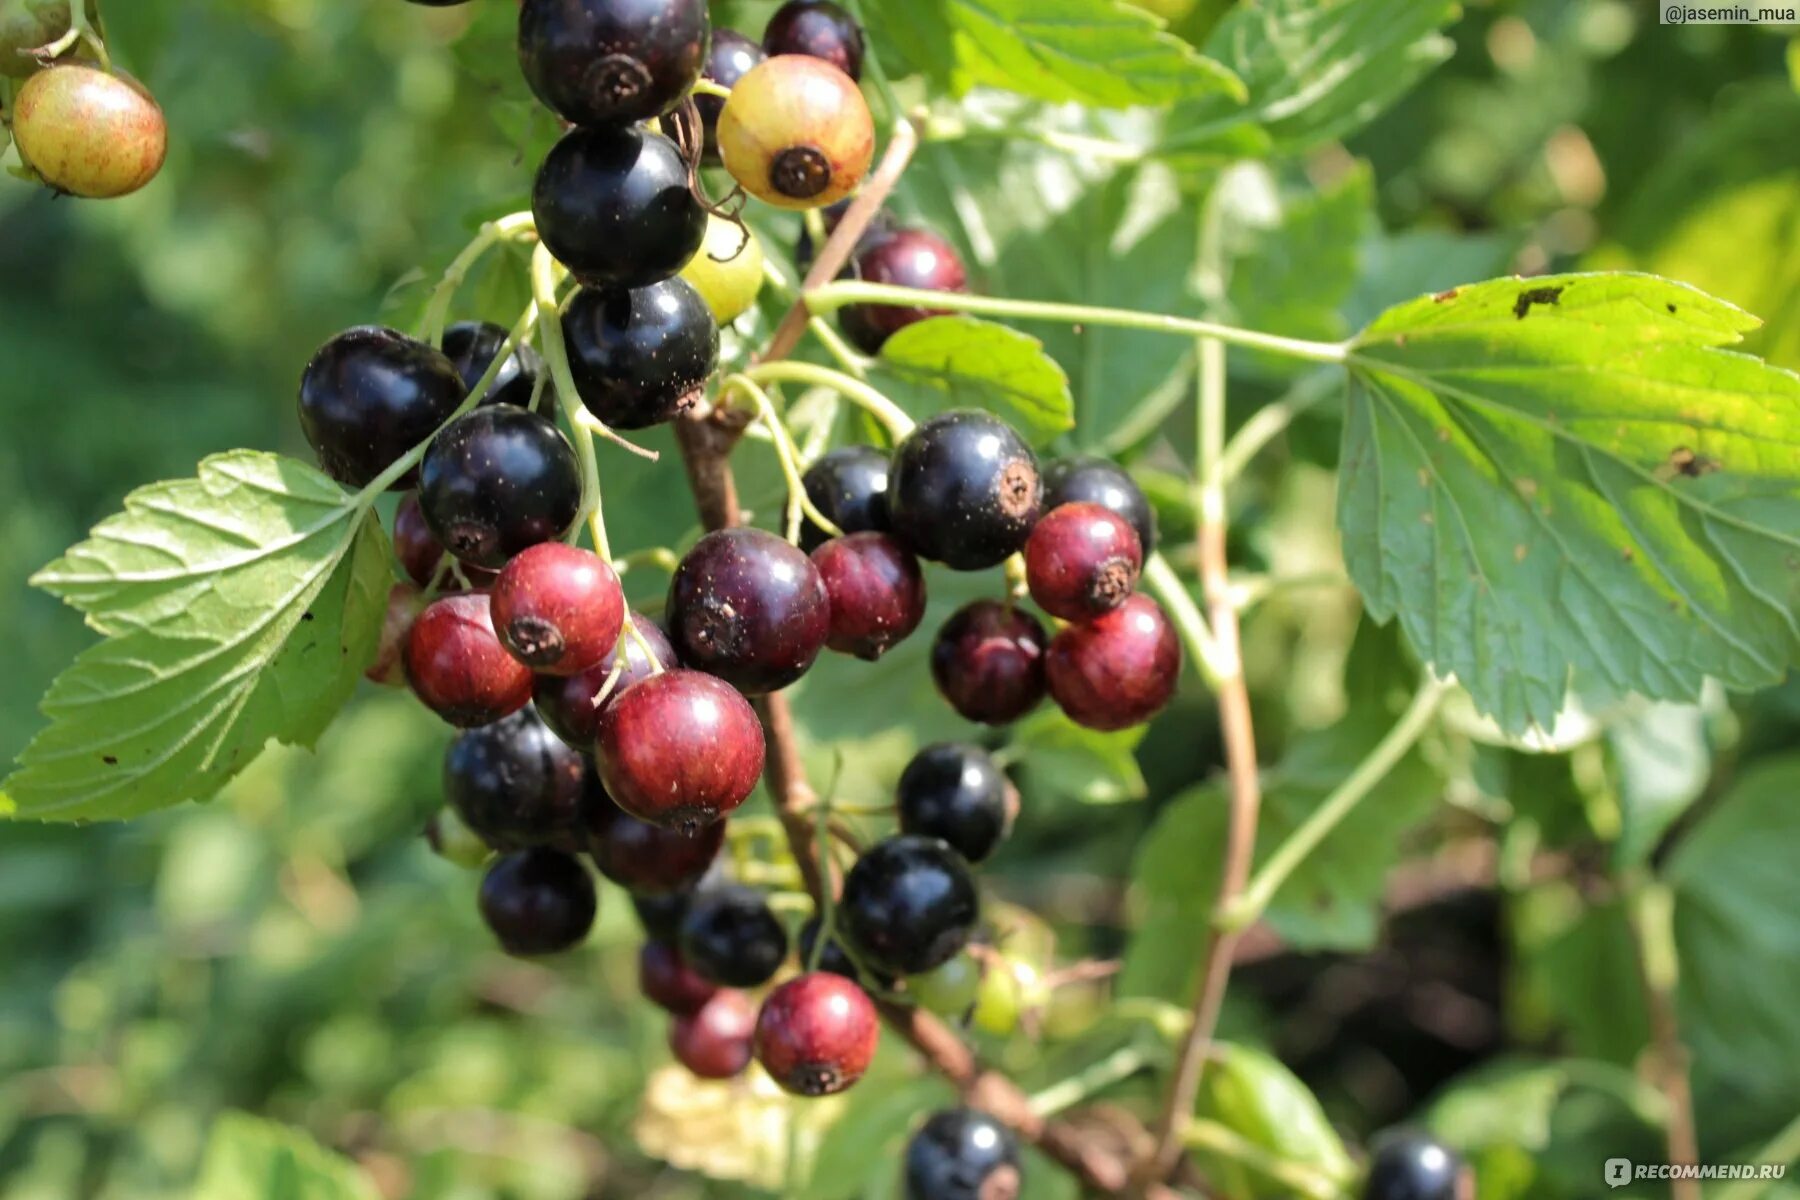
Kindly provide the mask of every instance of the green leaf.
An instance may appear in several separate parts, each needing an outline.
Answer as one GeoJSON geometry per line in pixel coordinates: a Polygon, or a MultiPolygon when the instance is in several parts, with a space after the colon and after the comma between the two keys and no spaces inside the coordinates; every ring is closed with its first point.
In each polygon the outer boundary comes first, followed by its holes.
{"type": "Polygon", "coordinates": [[[310,746],[346,699],[374,652],[390,578],[385,538],[376,517],[311,466],[270,454],[241,451],[206,459],[195,478],[150,485],[127,496],[125,511],[98,524],[90,537],[32,580],[82,611],[106,640],[88,649],[54,682],[41,707],[52,723],[27,746],[5,788],[20,816],[52,820],[122,818],[211,794],[252,760],[269,739],[310,746]]]}
{"type": "Polygon", "coordinates": [[[1713,763],[1706,709],[1700,705],[1648,705],[1608,725],[1606,737],[1614,761],[1622,826],[1613,854],[1616,865],[1638,865],[1647,860],[1668,828],[1703,794],[1711,778],[1713,763]]]}
{"type": "Polygon", "coordinates": [[[901,403],[916,413],[922,403],[928,408],[976,407],[994,411],[1007,418],[1035,445],[1041,445],[1074,427],[1073,401],[1066,374],[1044,351],[1042,341],[995,323],[959,316],[939,316],[917,322],[899,331],[882,346],[879,363],[884,373],[928,398],[901,403]]]}
{"type": "Polygon", "coordinates": [[[1010,751],[1016,754],[1022,789],[1029,800],[1046,796],[1065,797],[1084,804],[1105,805],[1142,800],[1147,789],[1135,752],[1148,726],[1113,732],[1100,732],[1078,726],[1058,709],[1046,706],[1016,726],[1010,751]]]}
{"type": "MultiPolygon", "coordinates": [[[[1214,1121],[1285,1163],[1313,1170],[1323,1181],[1346,1181],[1353,1169],[1343,1145],[1311,1091],[1279,1061],[1260,1049],[1232,1043],[1219,1043],[1204,1075],[1195,1108],[1196,1117],[1214,1121]]],[[[1196,1150],[1195,1156],[1204,1172],[1234,1197],[1279,1199],[1293,1196],[1293,1190],[1231,1158],[1196,1150]]]]}
{"type": "Polygon", "coordinates": [[[1754,317],[1683,285],[1640,275],[1568,275],[1528,280],[1495,280],[1415,300],[1390,310],[1353,341],[1338,513],[1347,567],[1377,621],[1398,618],[1410,641],[1441,674],[1454,674],[1477,704],[1510,733],[1552,724],[1572,683],[1586,697],[1638,692],[1655,699],[1692,701],[1708,675],[1741,690],[1777,683],[1800,651],[1800,378],[1723,348],[1756,326],[1754,317]]]}
{"type": "Polygon", "coordinates": [[[215,1123],[192,1200],[375,1200],[378,1193],[371,1180],[355,1164],[328,1151],[301,1132],[238,1113],[226,1113],[215,1123]]]}

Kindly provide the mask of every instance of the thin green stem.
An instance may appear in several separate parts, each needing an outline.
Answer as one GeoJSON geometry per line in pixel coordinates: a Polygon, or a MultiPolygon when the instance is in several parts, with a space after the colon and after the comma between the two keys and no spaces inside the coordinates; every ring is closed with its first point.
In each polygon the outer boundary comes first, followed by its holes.
{"type": "MultiPolygon", "coordinates": [[[[603,514],[603,502],[596,453],[591,433],[581,420],[584,409],[572,377],[562,336],[557,296],[558,280],[554,260],[547,249],[541,245],[534,254],[531,274],[534,298],[543,328],[544,357],[551,368],[559,404],[569,425],[582,475],[582,499],[571,537],[585,521],[588,525],[596,554],[610,564],[612,555],[603,514]]],[[[653,653],[649,661],[657,661],[653,653]]]]}
{"type": "Polygon", "coordinates": [[[1092,325],[1136,329],[1184,337],[1213,338],[1231,345],[1262,350],[1298,360],[1336,364],[1345,362],[1349,353],[1346,345],[1283,337],[1213,322],[1126,309],[1032,301],[906,288],[855,281],[832,282],[807,292],[805,298],[809,311],[819,315],[860,303],[933,309],[1024,320],[1041,320],[1074,325],[1092,325]]]}
{"type": "Polygon", "coordinates": [[[847,374],[819,365],[788,360],[757,364],[744,372],[745,377],[757,383],[791,382],[829,388],[862,407],[878,420],[896,442],[905,437],[915,425],[911,417],[894,402],[872,386],[847,374]]]}
{"type": "MultiPolygon", "coordinates": [[[[869,361],[852,348],[825,317],[809,314],[807,327],[845,371],[859,380],[867,379],[869,361]]],[[[791,299],[797,294],[795,286],[771,259],[764,258],[764,279],[786,299],[791,299]]]]}
{"type": "Polygon", "coordinates": [[[419,339],[436,346],[441,341],[453,299],[472,269],[489,250],[500,243],[536,231],[532,215],[528,210],[511,214],[483,224],[476,235],[450,263],[428,301],[419,325],[419,339]]]}
{"type": "Polygon", "coordinates": [[[842,530],[818,509],[806,492],[797,451],[768,394],[755,380],[744,374],[736,374],[726,378],[720,388],[721,401],[735,390],[748,395],[756,406],[761,420],[768,429],[788,490],[786,535],[789,542],[799,541],[802,514],[830,536],[840,536],[842,530]]]}
{"type": "Polygon", "coordinates": [[[807,967],[810,972],[819,972],[827,944],[833,940],[835,933],[835,886],[831,878],[832,864],[830,829],[834,801],[844,758],[839,750],[831,780],[816,806],[814,836],[814,844],[819,857],[822,876],[818,899],[819,925],[807,967]]]}
{"type": "Polygon", "coordinates": [[[1405,713],[1342,783],[1281,843],[1255,874],[1239,898],[1218,915],[1218,923],[1223,929],[1243,930],[1259,919],[1283,884],[1302,863],[1380,783],[1428,729],[1451,685],[1430,677],[1419,688],[1405,713]]]}
{"type": "Polygon", "coordinates": [[[672,574],[679,565],[679,558],[670,548],[658,546],[631,552],[614,560],[613,565],[617,573],[622,576],[634,569],[641,567],[653,567],[672,574]]]}
{"type": "Polygon", "coordinates": [[[1087,1100],[1094,1095],[1128,1078],[1149,1064],[1151,1057],[1145,1046],[1133,1042],[1031,1097],[1029,1103],[1032,1110],[1039,1118],[1051,1117],[1087,1100]]]}
{"type": "Polygon", "coordinates": [[[1153,552],[1143,565],[1142,578],[1144,585],[1161,603],[1170,616],[1198,671],[1210,688],[1217,689],[1220,676],[1213,635],[1204,615],[1170,563],[1160,552],[1153,552]]]}
{"type": "Polygon", "coordinates": [[[1302,377],[1281,397],[1259,409],[1231,438],[1222,451],[1218,466],[1223,482],[1228,485],[1240,475],[1252,459],[1301,415],[1337,392],[1342,378],[1336,371],[1319,370],[1302,377]]]}
{"type": "Polygon", "coordinates": [[[1283,1159],[1219,1122],[1194,1117],[1183,1128],[1182,1140],[1188,1147],[1220,1156],[1262,1175],[1307,1200],[1338,1200],[1344,1193],[1341,1183],[1313,1167],[1283,1159]]]}
{"type": "Polygon", "coordinates": [[[727,100],[731,94],[731,89],[706,78],[699,78],[690,87],[691,94],[698,96],[708,96],[727,100]]]}
{"type": "MultiPolygon", "coordinates": [[[[1800,1116],[1798,1116],[1773,1137],[1767,1145],[1753,1157],[1756,1164],[1780,1167],[1791,1167],[1800,1157],[1800,1116]]],[[[1730,1183],[1717,1193],[1716,1200],[1754,1200],[1769,1193],[1776,1180],[1740,1180],[1730,1183]]]]}

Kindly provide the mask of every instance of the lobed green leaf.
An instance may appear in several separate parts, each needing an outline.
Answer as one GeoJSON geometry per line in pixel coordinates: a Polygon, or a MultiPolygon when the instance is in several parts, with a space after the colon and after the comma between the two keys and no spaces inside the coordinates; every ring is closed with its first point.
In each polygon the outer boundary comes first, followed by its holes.
{"type": "Polygon", "coordinates": [[[945,408],[970,407],[992,410],[1010,421],[1033,445],[1042,445],[1074,427],[1074,404],[1066,374],[1045,352],[1042,341],[995,323],[962,316],[939,316],[908,325],[886,341],[878,360],[883,373],[913,390],[914,396],[901,402],[913,413],[945,408]]]}

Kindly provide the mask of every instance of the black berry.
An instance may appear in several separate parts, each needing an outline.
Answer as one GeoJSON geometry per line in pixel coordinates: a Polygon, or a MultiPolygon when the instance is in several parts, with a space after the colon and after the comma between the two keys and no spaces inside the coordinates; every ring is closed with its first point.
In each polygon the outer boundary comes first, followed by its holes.
{"type": "Polygon", "coordinates": [[[738,885],[726,885],[694,895],[680,925],[679,943],[684,959],[705,978],[728,987],[756,987],[770,980],[788,955],[788,939],[784,927],[758,891],[738,885]]]}
{"type": "Polygon", "coordinates": [[[909,1142],[905,1156],[906,1200],[1015,1200],[1021,1190],[1019,1150],[1012,1131],[988,1114],[968,1107],[934,1113],[909,1142]]]}
{"type": "Polygon", "coordinates": [[[583,809],[590,784],[590,769],[582,756],[555,737],[529,706],[501,720],[460,733],[447,747],[442,768],[445,798],[466,826],[490,845],[503,850],[550,844],[572,853],[584,848],[583,809]]]}
{"type": "MultiPolygon", "coordinates": [[[[321,346],[305,369],[298,394],[301,426],[323,469],[338,481],[354,488],[366,485],[439,428],[461,403],[467,392],[453,362],[438,350],[391,329],[366,325],[345,331],[321,346]]],[[[416,474],[409,470],[393,486],[408,486],[416,474]]]]}
{"type": "Polygon", "coordinates": [[[631,904],[648,939],[674,944],[679,935],[680,922],[685,915],[693,893],[689,891],[654,895],[631,893],[631,904]]]}
{"type": "MultiPolygon", "coordinates": [[[[825,945],[822,951],[817,952],[817,970],[833,973],[860,983],[866,982],[854,961],[845,950],[838,938],[832,937],[825,945]]],[[[799,959],[802,967],[809,970],[814,969],[816,945],[822,923],[817,915],[807,918],[801,929],[798,941],[799,959]]],[[[891,989],[895,981],[890,977],[877,974],[867,982],[882,990],[891,989]]]]}
{"type": "MultiPolygon", "coordinates": [[[[846,534],[862,532],[887,532],[890,528],[887,505],[890,456],[871,446],[859,445],[832,449],[810,465],[803,474],[804,489],[812,504],[846,534]]],[[[807,517],[801,529],[801,547],[810,553],[827,540],[827,534],[807,517]]]]}
{"type": "Polygon", "coordinates": [[[623,126],[670,112],[697,79],[706,56],[710,24],[705,0],[524,0],[519,13],[518,52],[524,77],[541,101],[572,123],[623,126]]]}
{"type": "Polygon", "coordinates": [[[480,887],[479,904],[483,917],[508,953],[525,957],[552,954],[572,948],[587,936],[595,917],[597,902],[591,877],[574,857],[556,850],[537,848],[506,855],[491,865],[480,887]]]}
{"type": "Polygon", "coordinates": [[[862,28],[849,13],[831,0],[789,0],[771,18],[765,28],[763,45],[769,55],[808,55],[831,63],[853,79],[860,79],[865,47],[862,28]]]}
{"type": "Polygon", "coordinates": [[[503,405],[476,409],[453,422],[433,440],[420,467],[419,501],[430,529],[455,557],[479,567],[497,569],[526,547],[560,538],[574,523],[581,503],[581,481],[574,450],[552,421],[530,411],[503,405]]]}
{"type": "MultiPolygon", "coordinates": [[[[441,343],[442,350],[458,369],[466,393],[477,385],[507,342],[509,331],[495,323],[467,321],[452,324],[445,330],[441,343]]],[[[482,396],[481,404],[505,403],[520,407],[531,407],[533,395],[545,367],[536,350],[527,343],[521,343],[507,356],[494,379],[482,396]]],[[[540,411],[547,410],[554,400],[547,380],[538,405],[540,411]]]]}
{"type": "Polygon", "coordinates": [[[1030,614],[1017,607],[993,600],[976,600],[959,609],[941,626],[932,647],[931,672],[939,691],[959,714],[972,721],[995,725],[1010,723],[1035,708],[1046,692],[1045,661],[1048,640],[1042,625],[1030,614]]]}
{"type": "Polygon", "coordinates": [[[925,420],[902,440],[893,457],[887,505],[893,529],[920,555],[962,571],[994,567],[1022,548],[1040,512],[1040,484],[1035,456],[1018,434],[1002,420],[982,410],[952,410],[925,420]]]}
{"type": "Polygon", "coordinates": [[[866,965],[896,975],[921,974],[942,964],[967,946],[980,914],[978,896],[968,863],[939,839],[901,834],[878,843],[860,857],[845,879],[839,919],[841,929],[866,965]]]}
{"type": "Polygon", "coordinates": [[[1099,504],[1125,518],[1137,532],[1143,556],[1147,558],[1155,549],[1157,533],[1154,511],[1141,489],[1125,470],[1109,460],[1094,456],[1076,456],[1052,461],[1044,471],[1044,510],[1048,512],[1062,505],[1083,501],[1099,504]]]}
{"type": "MultiPolygon", "coordinates": [[[[741,77],[768,57],[760,44],[736,30],[715,29],[702,77],[729,90],[741,77]]],[[[724,105],[724,98],[697,94],[694,99],[704,125],[706,158],[710,162],[718,162],[717,122],[724,105]]]]}
{"type": "Polygon", "coordinates": [[[896,794],[901,832],[942,839],[972,864],[984,861],[1005,838],[1018,804],[1016,791],[993,758],[980,747],[964,743],[935,743],[922,748],[902,771],[896,794]]]}
{"type": "Polygon", "coordinates": [[[1421,1132],[1402,1130],[1389,1132],[1376,1139],[1372,1149],[1368,1178],[1362,1200],[1473,1200],[1474,1190],[1461,1159],[1447,1147],[1421,1132]]]}
{"type": "Polygon", "coordinates": [[[583,404],[602,421],[615,429],[640,429],[667,422],[695,406],[719,360],[719,331],[712,312],[699,292],[685,279],[674,277],[643,287],[611,290],[587,289],[577,295],[563,315],[563,329],[574,379],[583,404]]]}
{"type": "Polygon", "coordinates": [[[534,185],[532,208],[542,243],[585,284],[596,287],[629,288],[646,286],[675,276],[700,248],[706,231],[706,214],[690,188],[687,164],[675,144],[662,135],[632,126],[579,128],[562,137],[543,162],[534,185]]]}
{"type": "MultiPolygon", "coordinates": [[[[874,244],[860,250],[853,262],[853,275],[867,282],[945,292],[966,292],[967,286],[966,270],[959,254],[949,242],[927,229],[899,228],[874,244]]],[[[839,323],[846,337],[864,353],[877,354],[887,339],[901,329],[932,316],[941,315],[946,310],[867,304],[846,306],[839,314],[839,323]]]]}
{"type": "Polygon", "coordinates": [[[829,632],[830,601],[818,570],[804,553],[776,535],[746,526],[707,533],[683,558],[673,577],[667,608],[670,639],[683,663],[721,678],[750,696],[774,691],[793,683],[809,668],[824,645],[829,632]]]}
{"type": "Polygon", "coordinates": [[[924,617],[927,590],[917,558],[890,533],[864,532],[830,540],[813,551],[811,558],[823,581],[830,601],[828,648],[873,662],[916,629],[924,617]]]}

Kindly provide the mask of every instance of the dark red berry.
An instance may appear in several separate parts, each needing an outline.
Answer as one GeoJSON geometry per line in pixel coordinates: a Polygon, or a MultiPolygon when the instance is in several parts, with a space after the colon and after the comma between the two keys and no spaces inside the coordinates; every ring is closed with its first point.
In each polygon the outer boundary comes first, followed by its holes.
{"type": "MultiPolygon", "coordinates": [[[[366,485],[439,428],[461,403],[467,392],[453,363],[441,351],[391,329],[366,325],[345,331],[321,346],[304,370],[298,394],[301,426],[323,469],[338,481],[354,488],[366,485]]],[[[392,486],[409,487],[417,471],[407,471],[392,486]]]]}
{"type": "Polygon", "coordinates": [[[1087,620],[1117,608],[1135,591],[1143,559],[1139,539],[1129,521],[1110,510],[1092,502],[1078,502],[1053,509],[1038,520],[1024,551],[1030,595],[1047,613],[1071,621],[1087,620]]]}
{"type": "MultiPolygon", "coordinates": [[[[853,261],[852,274],[863,281],[919,289],[956,293],[967,292],[967,274],[960,255],[949,242],[929,230],[903,227],[859,252],[853,261]]],[[[902,329],[932,316],[943,315],[946,310],[911,307],[858,304],[844,307],[838,318],[845,336],[864,353],[877,354],[887,339],[902,329]]]]}
{"type": "Polygon", "coordinates": [[[508,954],[524,957],[552,954],[570,949],[586,938],[595,918],[597,903],[592,878],[574,857],[553,849],[537,848],[503,856],[488,869],[480,888],[479,901],[481,914],[508,954]]]}
{"type": "Polygon", "coordinates": [[[1089,621],[1066,627],[1053,638],[1044,661],[1049,692],[1066,714],[1077,723],[1097,730],[1117,730],[1144,723],[1166,706],[1176,690],[1182,658],[1178,636],[1158,603],[1142,594],[1130,596],[1120,608],[1089,621]]]}
{"type": "Polygon", "coordinates": [[[726,885],[694,894],[680,925],[679,944],[684,959],[702,976],[726,987],[755,987],[770,980],[788,955],[787,932],[759,891],[739,885],[726,885]]]}
{"type": "Polygon", "coordinates": [[[521,551],[500,573],[491,592],[492,616],[502,644],[522,662],[547,675],[573,675],[609,660],[622,632],[625,607],[622,589],[612,566],[591,551],[559,542],[544,542],[521,551]]]}
{"type": "Polygon", "coordinates": [[[538,232],[545,246],[587,286],[615,288],[643,287],[675,276],[700,248],[706,231],[706,214],[690,188],[687,163],[674,143],[662,135],[629,125],[579,128],[565,135],[546,157],[535,180],[532,207],[538,232]]]}
{"type": "MultiPolygon", "coordinates": [[[[729,89],[745,74],[768,57],[761,45],[735,29],[714,29],[708,56],[702,74],[704,79],[729,89]]],[[[696,95],[694,100],[704,126],[706,160],[715,164],[719,160],[716,136],[717,122],[725,100],[718,96],[696,95]]]]}
{"type": "Polygon", "coordinates": [[[1013,1132],[989,1114],[967,1107],[934,1113],[908,1143],[905,1158],[906,1200],[1016,1200],[1022,1189],[1019,1149],[1013,1132]]]}
{"type": "Polygon", "coordinates": [[[397,685],[404,682],[404,650],[413,622],[425,604],[421,591],[410,583],[396,583],[390,589],[375,658],[365,670],[365,677],[376,684],[397,685]]]}
{"type": "Polygon", "coordinates": [[[392,540],[396,556],[407,576],[421,587],[428,587],[435,583],[440,591],[464,590],[468,587],[484,589],[491,585],[497,573],[465,563],[455,563],[455,570],[448,569],[454,561],[446,558],[446,551],[427,523],[416,492],[409,492],[401,497],[395,512],[392,540]]]}
{"type": "Polygon", "coordinates": [[[951,616],[940,629],[932,647],[931,671],[939,691],[959,714],[970,720],[995,725],[1010,723],[1032,710],[1043,698],[1046,688],[1044,661],[1048,638],[1038,620],[1018,607],[987,599],[970,602],[951,616]]]}
{"type": "Polygon", "coordinates": [[[755,1056],[781,1088],[799,1096],[816,1097],[841,1093],[859,1080],[872,1062],[879,1038],[879,1016],[867,993],[859,985],[830,972],[805,973],[781,985],[765,999],[757,1020],[754,1044],[755,1056]]]}
{"type": "Polygon", "coordinates": [[[825,644],[830,624],[830,604],[821,575],[804,553],[778,536],[755,528],[739,527],[707,533],[683,558],[673,577],[667,606],[670,640],[684,664],[720,677],[745,694],[756,695],[778,690],[797,680],[810,667],[825,644]]]}
{"type": "Polygon", "coordinates": [[[979,920],[979,900],[968,862],[939,839],[902,834],[887,839],[866,850],[846,876],[838,918],[840,930],[866,965],[898,976],[922,974],[937,967],[965,949],[979,920]]]}
{"type": "Polygon", "coordinates": [[[539,675],[534,682],[534,697],[539,713],[553,731],[571,745],[591,753],[599,734],[600,725],[618,698],[630,686],[662,670],[674,669],[679,664],[665,634],[655,620],[634,612],[635,635],[629,627],[623,631],[614,650],[588,670],[569,676],[539,675]],[[614,680],[613,673],[621,648],[624,654],[624,665],[614,680]]]}
{"type": "MultiPolygon", "coordinates": [[[[450,325],[443,334],[440,346],[459,371],[466,393],[480,381],[509,338],[509,330],[490,322],[465,321],[450,325]]],[[[536,350],[526,342],[513,347],[480,401],[482,405],[502,403],[531,408],[533,395],[545,367],[536,350]]],[[[554,394],[546,381],[538,408],[543,411],[549,408],[554,394]]]]}
{"type": "Polygon", "coordinates": [[[919,424],[895,449],[888,492],[888,511],[893,530],[921,556],[961,571],[994,567],[1022,548],[1040,512],[1040,484],[1035,456],[1015,430],[998,418],[982,410],[962,409],[938,414],[919,424]]]}
{"type": "Polygon", "coordinates": [[[442,773],[445,798],[466,826],[494,848],[505,850],[550,844],[571,853],[585,849],[584,809],[591,784],[590,769],[583,757],[554,736],[529,706],[499,721],[460,733],[445,750],[442,773]]]}
{"type": "Polygon", "coordinates": [[[700,1078],[719,1080],[734,1078],[747,1068],[753,1056],[753,1038],[756,1025],[756,1008],[743,993],[731,990],[720,990],[693,1014],[676,1018],[671,1025],[669,1039],[672,1054],[685,1068],[700,1078]]]}
{"type": "Polygon", "coordinates": [[[636,894],[665,894],[686,891],[706,876],[723,843],[727,823],[719,821],[690,834],[637,819],[600,794],[587,808],[587,847],[602,876],[636,894]]]}
{"type": "Polygon", "coordinates": [[[725,816],[743,802],[759,781],[764,761],[764,735],[755,713],[743,696],[723,681],[698,671],[672,670],[645,679],[620,694],[600,728],[598,761],[604,786],[619,806],[641,819],[692,833],[725,816]]]}
{"type": "Polygon", "coordinates": [[[660,116],[674,108],[699,76],[706,55],[710,25],[706,0],[523,0],[519,14],[518,50],[521,69],[534,93],[543,103],[574,124],[622,126],[660,116]]]}
{"type": "Polygon", "coordinates": [[[685,279],[675,277],[642,287],[623,289],[585,289],[576,296],[564,314],[563,327],[572,373],[583,404],[604,423],[616,429],[640,429],[664,423],[691,409],[703,395],[705,383],[719,362],[719,331],[711,310],[699,292],[685,279]]]}
{"type": "Polygon", "coordinates": [[[716,985],[705,979],[688,966],[675,946],[665,942],[652,941],[644,943],[639,956],[639,985],[644,996],[667,1011],[678,1016],[691,1015],[704,1006],[719,990],[716,985]]]}
{"type": "Polygon", "coordinates": [[[831,0],[789,0],[770,19],[765,29],[763,44],[768,55],[803,54],[830,62],[852,78],[859,80],[864,56],[864,36],[861,27],[849,13],[831,0]]]}
{"type": "Polygon", "coordinates": [[[1147,558],[1155,550],[1157,531],[1154,510],[1138,485],[1124,469],[1109,460],[1095,456],[1075,456],[1051,462],[1044,470],[1044,511],[1080,501],[1096,503],[1116,513],[1130,522],[1138,535],[1143,556],[1147,558]]]}
{"type": "Polygon", "coordinates": [[[493,629],[488,594],[476,592],[443,596],[426,606],[413,623],[404,651],[405,676],[423,704],[453,725],[466,728],[492,723],[524,707],[531,698],[532,673],[503,649],[493,629]]]}
{"type": "Polygon", "coordinates": [[[477,409],[456,420],[433,439],[420,468],[419,501],[428,525],[448,550],[460,560],[495,571],[526,547],[561,538],[575,521],[580,507],[582,487],[575,452],[553,422],[531,411],[503,405],[477,409]]]}
{"type": "Polygon", "coordinates": [[[1373,1144],[1367,1181],[1362,1195],[1364,1200],[1473,1200],[1475,1192],[1473,1179],[1460,1158],[1447,1147],[1424,1133],[1413,1130],[1398,1130],[1382,1134],[1373,1144]]]}
{"type": "MultiPolygon", "coordinates": [[[[828,451],[806,469],[802,477],[806,493],[813,505],[845,534],[890,531],[887,506],[890,456],[871,446],[849,446],[828,451]]],[[[806,518],[802,525],[800,546],[809,553],[829,539],[825,531],[806,518]]]]}
{"type": "Polygon", "coordinates": [[[866,531],[831,540],[818,547],[811,556],[830,598],[829,649],[873,661],[913,632],[923,619],[926,601],[925,581],[917,559],[893,535],[866,531]]]}
{"type": "Polygon", "coordinates": [[[1007,835],[1018,806],[1018,794],[991,755],[976,745],[944,742],[929,745],[920,750],[903,770],[897,789],[897,808],[901,832],[940,838],[973,864],[985,860],[1007,835]]]}

